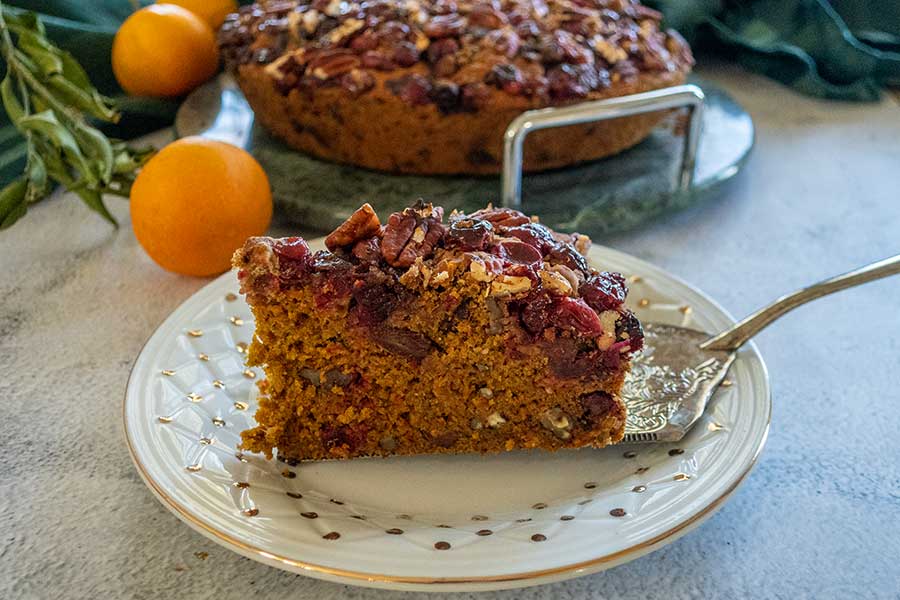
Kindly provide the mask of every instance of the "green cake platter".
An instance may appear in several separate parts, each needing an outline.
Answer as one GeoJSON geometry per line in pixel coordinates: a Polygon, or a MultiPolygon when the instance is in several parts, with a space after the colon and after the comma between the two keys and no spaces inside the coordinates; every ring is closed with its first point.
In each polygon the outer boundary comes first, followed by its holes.
{"type": "MultiPolygon", "coordinates": [[[[616,156],[571,167],[523,176],[522,203],[525,212],[539,215],[543,223],[560,230],[576,230],[596,237],[629,230],[656,217],[715,197],[724,183],[735,176],[745,162],[754,144],[754,125],[748,113],[722,89],[707,81],[695,78],[690,82],[702,88],[705,99],[701,117],[701,131],[691,184],[685,189],[677,186],[683,146],[684,118],[675,111],[644,142],[616,156]]],[[[450,209],[475,210],[500,199],[501,177],[395,175],[320,160],[292,150],[254,122],[254,113],[229,75],[222,75],[193,92],[180,107],[175,124],[176,136],[199,135],[232,143],[247,149],[259,160],[269,176],[279,218],[306,231],[329,232],[364,202],[371,202],[382,215],[399,210],[420,197],[450,209]]]]}

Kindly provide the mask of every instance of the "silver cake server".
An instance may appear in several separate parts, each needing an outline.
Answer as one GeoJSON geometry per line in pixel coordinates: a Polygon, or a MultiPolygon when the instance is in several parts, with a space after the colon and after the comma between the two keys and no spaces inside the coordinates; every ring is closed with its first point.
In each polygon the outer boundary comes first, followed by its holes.
{"type": "Polygon", "coordinates": [[[821,282],[782,297],[719,334],[713,335],[687,328],[659,323],[643,323],[645,338],[644,349],[633,359],[631,372],[625,381],[622,394],[628,409],[628,414],[623,443],[658,442],[672,442],[682,439],[703,414],[710,399],[723,380],[736,355],[737,350],[758,332],[792,309],[823,296],[881,278],[900,273],[900,254],[821,282]]]}

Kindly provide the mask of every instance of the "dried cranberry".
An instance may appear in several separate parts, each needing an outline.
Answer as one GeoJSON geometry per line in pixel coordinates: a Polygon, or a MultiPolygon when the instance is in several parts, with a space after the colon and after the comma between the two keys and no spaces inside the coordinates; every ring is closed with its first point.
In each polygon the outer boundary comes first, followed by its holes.
{"type": "Polygon", "coordinates": [[[526,223],[526,224],[510,227],[504,231],[504,235],[515,237],[536,248],[543,253],[548,252],[558,243],[549,229],[545,226],[538,223],[526,223]]]}
{"type": "Polygon", "coordinates": [[[360,324],[370,326],[383,322],[400,302],[400,298],[394,290],[386,284],[381,282],[369,282],[362,280],[356,280],[353,285],[351,292],[357,306],[356,313],[360,324]]]}
{"type": "Polygon", "coordinates": [[[409,67],[417,63],[419,59],[419,52],[416,46],[410,42],[403,41],[398,43],[394,49],[391,58],[397,64],[402,67],[409,67]]]}
{"type": "Polygon", "coordinates": [[[427,54],[428,60],[432,63],[436,63],[445,56],[453,54],[458,51],[460,46],[456,39],[450,38],[446,38],[432,42],[427,49],[427,54]]]}
{"type": "Polygon", "coordinates": [[[600,272],[589,277],[582,283],[578,290],[581,297],[592,307],[598,311],[611,310],[617,310],[625,300],[627,293],[627,289],[624,278],[620,273],[606,272],[600,272]]]}
{"type": "Polygon", "coordinates": [[[553,98],[564,100],[584,97],[596,86],[597,82],[596,72],[592,69],[583,71],[570,64],[561,64],[547,71],[547,77],[550,93],[553,98]]]}
{"type": "Polygon", "coordinates": [[[589,275],[590,271],[584,258],[571,244],[565,243],[560,243],[553,247],[546,255],[547,260],[552,264],[562,264],[586,276],[589,275]]]}
{"type": "Polygon", "coordinates": [[[543,331],[547,326],[549,322],[549,317],[553,304],[552,298],[543,292],[538,294],[533,294],[523,302],[520,311],[520,319],[525,329],[532,334],[536,335],[543,331]]]}
{"type": "Polygon", "coordinates": [[[591,308],[580,298],[560,297],[555,299],[550,316],[551,323],[555,326],[564,329],[571,329],[585,337],[594,337],[602,334],[603,330],[599,317],[595,311],[591,308]]]}
{"type": "Polygon", "coordinates": [[[404,101],[413,105],[423,105],[430,103],[430,94],[432,87],[432,82],[420,74],[412,74],[396,79],[387,81],[387,85],[390,90],[404,101]]]}
{"type": "Polygon", "coordinates": [[[460,92],[459,87],[454,83],[447,81],[436,82],[429,94],[430,98],[441,112],[445,114],[451,114],[460,110],[460,92]]]}
{"type": "Polygon", "coordinates": [[[510,241],[502,241],[491,249],[491,253],[499,257],[514,263],[527,265],[541,262],[542,258],[542,254],[537,248],[522,241],[510,241]]]}
{"type": "Polygon", "coordinates": [[[273,246],[273,250],[275,254],[282,258],[286,258],[291,260],[298,261],[305,259],[310,253],[309,247],[303,238],[297,237],[289,237],[277,240],[273,246]]]}
{"type": "MultiPolygon", "coordinates": [[[[490,98],[491,92],[485,84],[481,83],[474,83],[461,86],[461,106],[463,110],[470,111],[475,111],[485,106],[490,98]]],[[[449,57],[445,57],[442,61],[447,59],[449,57]]]]}
{"type": "Polygon", "coordinates": [[[586,416],[594,417],[603,416],[611,412],[614,408],[618,408],[616,401],[611,395],[603,391],[599,391],[584,395],[579,398],[579,402],[585,412],[586,416]]]}
{"type": "Polygon", "coordinates": [[[474,219],[464,218],[452,221],[449,227],[445,243],[449,247],[459,248],[465,251],[479,251],[484,249],[493,235],[493,227],[490,222],[480,219],[474,219]]]}
{"type": "Polygon", "coordinates": [[[622,315],[616,325],[616,338],[621,338],[624,333],[628,335],[629,350],[634,353],[643,347],[644,335],[642,325],[635,315],[629,310],[622,315]]]}
{"type": "Polygon", "coordinates": [[[494,66],[485,78],[485,82],[495,86],[510,94],[516,95],[521,93],[523,88],[523,78],[518,68],[510,64],[499,64],[494,66]]]}

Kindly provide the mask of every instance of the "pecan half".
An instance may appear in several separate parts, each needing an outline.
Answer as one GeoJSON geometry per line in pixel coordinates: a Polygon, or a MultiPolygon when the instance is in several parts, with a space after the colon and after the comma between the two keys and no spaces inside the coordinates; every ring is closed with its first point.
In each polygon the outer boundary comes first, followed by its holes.
{"type": "Polygon", "coordinates": [[[307,72],[317,79],[322,80],[327,80],[351,71],[360,65],[360,60],[352,51],[345,49],[336,49],[334,50],[324,50],[318,53],[307,65],[307,72]]]}
{"type": "Polygon", "coordinates": [[[414,206],[407,208],[401,213],[392,213],[384,231],[381,248],[384,259],[394,267],[407,267],[413,264],[418,257],[424,258],[430,255],[436,245],[442,238],[445,230],[442,223],[443,209],[424,202],[420,199],[414,206]]]}
{"type": "Polygon", "coordinates": [[[380,221],[372,206],[366,203],[358,209],[343,223],[339,227],[326,237],[325,242],[327,248],[333,251],[338,248],[352,245],[357,242],[374,236],[380,230],[380,221]]]}

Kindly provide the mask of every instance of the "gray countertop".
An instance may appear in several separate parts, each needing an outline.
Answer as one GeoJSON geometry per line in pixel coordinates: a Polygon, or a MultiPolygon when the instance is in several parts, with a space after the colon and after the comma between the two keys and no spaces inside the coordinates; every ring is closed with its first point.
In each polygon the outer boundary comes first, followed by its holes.
{"type": "MultiPolygon", "coordinates": [[[[412,595],[335,585],[275,570],[231,553],[189,530],[152,497],[130,462],[123,435],[120,410],[130,366],[147,337],[170,312],[207,281],[176,276],[158,269],[140,249],[127,222],[127,206],[112,199],[123,226],[116,232],[70,197],[59,196],[34,208],[22,222],[0,235],[0,401],[0,598],[260,598],[388,600],[412,595]]],[[[773,380],[774,414],[769,441],[756,469],[722,510],[697,530],[661,550],[601,574],[525,590],[457,596],[490,599],[789,597],[842,598],[899,598],[900,589],[900,277],[834,295],[792,313],[756,338],[773,380]]],[[[744,172],[715,200],[626,235],[598,241],[649,260],[701,287],[735,315],[745,315],[781,293],[900,251],[900,106],[894,97],[877,104],[844,104],[804,98],[766,80],[724,66],[700,72],[720,83],[748,108],[758,126],[758,145],[744,172]]]]}

